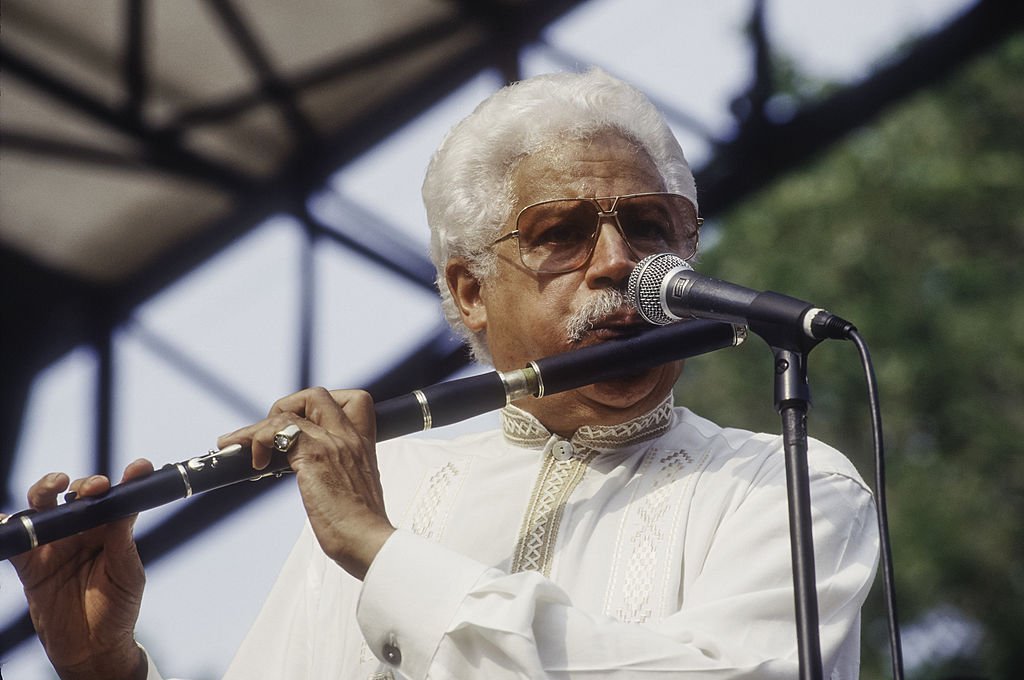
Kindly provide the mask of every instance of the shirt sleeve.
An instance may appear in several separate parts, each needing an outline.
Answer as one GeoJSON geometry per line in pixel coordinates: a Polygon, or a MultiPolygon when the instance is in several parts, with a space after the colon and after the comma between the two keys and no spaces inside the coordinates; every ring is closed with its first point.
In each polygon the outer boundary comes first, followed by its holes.
{"type": "Polygon", "coordinates": [[[147,657],[147,673],[146,680],[164,680],[151,656],[145,648],[140,644],[136,643],[147,657]]]}
{"type": "MultiPolygon", "coordinates": [[[[371,649],[382,660],[413,680],[477,677],[497,678],[614,678],[681,677],[728,679],[753,678],[787,680],[799,676],[785,480],[781,457],[775,455],[777,465],[766,465],[714,520],[708,549],[684,567],[691,570],[679,611],[660,621],[641,624],[625,623],[575,607],[563,589],[537,572],[503,573],[405,531],[395,532],[374,561],[363,586],[356,618],[371,649]]],[[[860,608],[873,580],[878,545],[871,494],[859,481],[842,473],[814,473],[811,482],[821,644],[826,678],[855,677],[858,660],[860,608]]]]}

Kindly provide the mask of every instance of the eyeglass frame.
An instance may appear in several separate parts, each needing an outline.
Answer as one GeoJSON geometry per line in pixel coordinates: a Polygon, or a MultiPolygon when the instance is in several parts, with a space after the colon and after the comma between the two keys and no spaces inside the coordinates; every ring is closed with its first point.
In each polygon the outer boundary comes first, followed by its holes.
{"type": "Polygon", "coordinates": [[[517,249],[520,261],[526,268],[535,273],[556,275],[575,271],[585,266],[591,259],[596,248],[602,221],[611,218],[619,234],[632,255],[639,261],[641,257],[637,254],[625,233],[618,216],[617,208],[620,200],[650,196],[674,196],[684,199],[694,210],[696,227],[694,244],[691,252],[682,259],[689,259],[695,255],[699,246],[700,228],[704,222],[704,218],[698,215],[696,205],[687,197],[674,192],[642,192],[631,194],[601,197],[575,197],[547,199],[525,206],[517,214],[515,220],[516,229],[502,235],[490,243],[488,247],[492,248],[502,242],[514,238],[518,241],[521,231],[518,226],[522,214],[528,210],[544,204],[575,200],[592,202],[598,208],[597,219],[591,239],[591,244],[586,256],[578,265],[569,269],[554,271],[539,271],[528,265],[524,258],[521,241],[517,249]],[[609,210],[605,210],[599,201],[612,201],[609,210]]]}

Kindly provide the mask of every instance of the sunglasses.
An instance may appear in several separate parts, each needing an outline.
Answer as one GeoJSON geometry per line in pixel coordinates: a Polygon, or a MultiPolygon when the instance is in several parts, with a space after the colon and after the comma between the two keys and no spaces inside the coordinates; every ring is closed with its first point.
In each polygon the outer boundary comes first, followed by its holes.
{"type": "Polygon", "coordinates": [[[685,197],[675,193],[655,192],[611,197],[555,199],[542,201],[523,208],[516,217],[515,229],[492,242],[492,247],[506,240],[517,239],[522,265],[535,272],[546,274],[566,273],[580,268],[590,259],[598,239],[602,220],[612,220],[622,238],[638,261],[649,255],[670,252],[684,259],[692,257],[697,249],[699,228],[704,220],[697,216],[695,206],[685,197]]]}

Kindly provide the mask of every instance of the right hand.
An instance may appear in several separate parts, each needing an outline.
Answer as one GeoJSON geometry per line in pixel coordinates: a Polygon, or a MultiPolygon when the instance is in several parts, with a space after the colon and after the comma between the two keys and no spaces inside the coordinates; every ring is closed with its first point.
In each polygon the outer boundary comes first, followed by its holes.
{"type": "MultiPolygon", "coordinates": [[[[140,608],[145,581],[145,574],[132,534],[135,515],[37,548],[10,559],[24,587],[32,621],[49,658],[55,669],[63,680],[102,678],[131,680],[146,678],[147,666],[145,656],[134,640],[134,631],[140,608]]],[[[28,492],[29,507],[37,511],[57,506],[57,496],[69,487],[67,474],[51,472],[34,484],[28,492]]],[[[70,483],[70,489],[80,497],[93,496],[107,491],[111,485],[107,477],[96,475],[70,483]]],[[[151,462],[141,458],[126,466],[122,481],[146,476],[154,470],[151,462]]]]}

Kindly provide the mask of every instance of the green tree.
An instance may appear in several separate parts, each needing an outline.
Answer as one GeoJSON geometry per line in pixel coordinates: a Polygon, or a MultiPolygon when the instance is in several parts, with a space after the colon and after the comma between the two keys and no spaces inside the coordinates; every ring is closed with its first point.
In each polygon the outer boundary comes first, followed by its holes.
{"type": "MultiPolygon", "coordinates": [[[[871,347],[880,385],[887,448],[889,507],[901,619],[906,634],[916,624],[952,612],[976,623],[981,635],[977,646],[949,621],[947,633],[965,645],[955,659],[907,645],[909,678],[1017,677],[1024,660],[1024,302],[1024,37],[1017,35],[940,86],[912,98],[834,148],[801,171],[786,177],[713,224],[717,242],[702,255],[701,271],[755,288],[781,291],[819,304],[856,323],[871,347]]],[[[771,357],[763,342],[754,336],[744,347],[691,361],[676,400],[724,424],[780,430],[772,404],[771,357]]],[[[864,385],[853,346],[829,342],[812,351],[809,362],[814,404],[810,417],[810,433],[847,452],[870,482],[873,472],[864,385]]],[[[865,678],[889,677],[882,596],[877,585],[865,616],[865,678]]]]}

